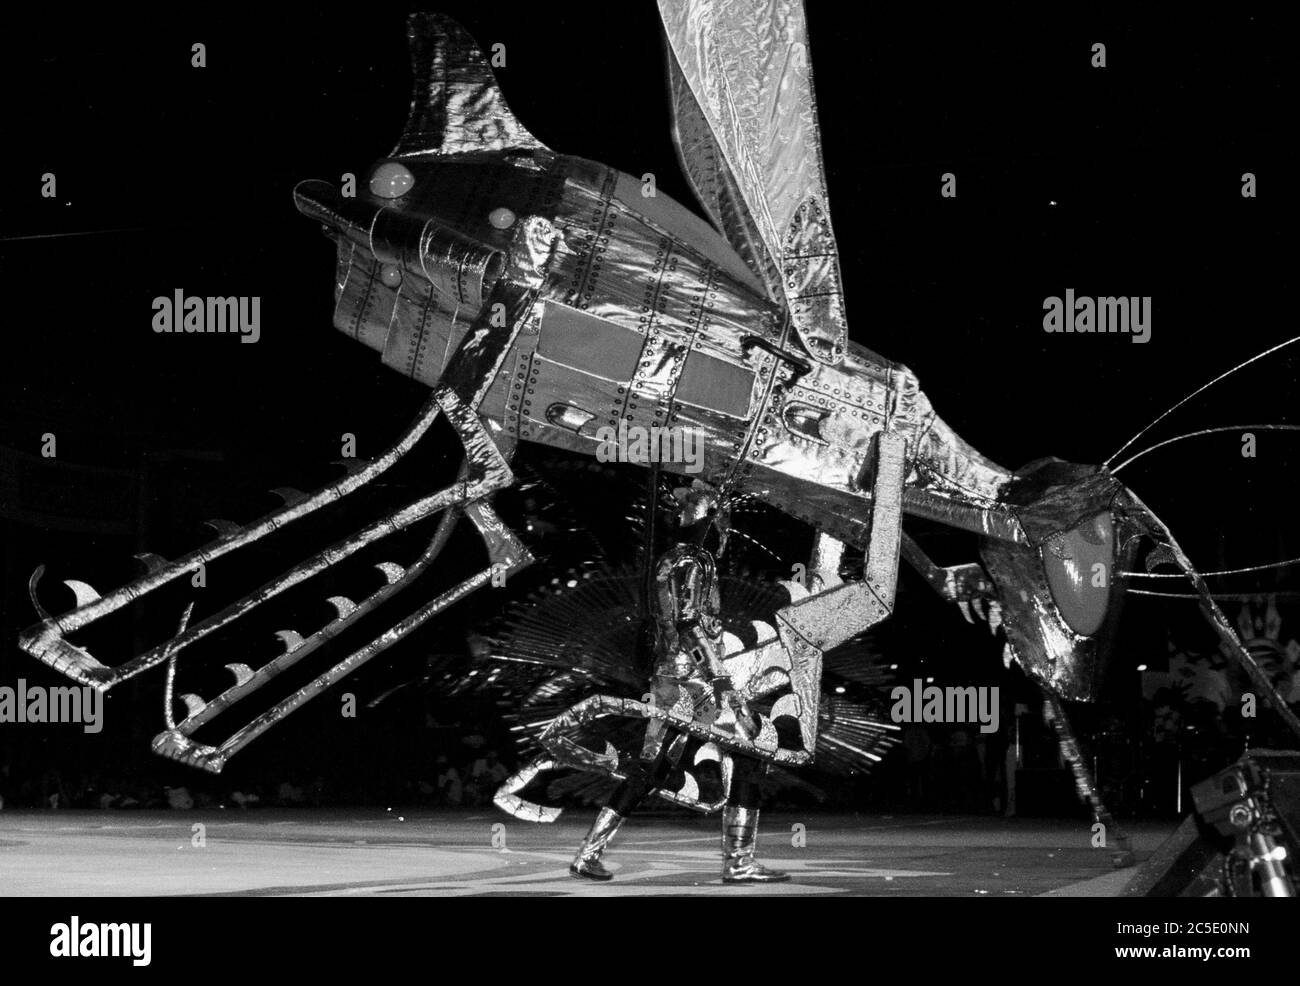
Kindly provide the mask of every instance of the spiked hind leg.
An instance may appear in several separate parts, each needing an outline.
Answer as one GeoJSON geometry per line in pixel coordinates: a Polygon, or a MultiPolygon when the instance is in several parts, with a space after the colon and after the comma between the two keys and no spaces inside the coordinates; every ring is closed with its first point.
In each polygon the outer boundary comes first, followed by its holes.
{"type": "MultiPolygon", "coordinates": [[[[287,651],[255,672],[242,666],[235,685],[208,703],[195,696],[183,696],[190,713],[184,721],[154,738],[153,752],[218,773],[229,757],[314,697],[406,637],[433,617],[470,593],[491,583],[499,573],[510,573],[532,562],[531,555],[488,505],[485,498],[514,481],[510,469],[477,418],[448,391],[442,391],[442,401],[465,446],[467,459],[460,482],[418,502],[429,505],[429,512],[445,511],[434,536],[416,563],[405,570],[393,564],[384,569],[387,584],[359,603],[336,596],[337,619],[307,638],[282,632],[287,651]],[[200,745],[189,738],[196,729],[287,669],[399,592],[432,566],[443,549],[458,519],[469,518],[488,550],[488,566],[434,598],[230,736],[219,746],[200,745]]],[[[316,557],[337,560],[340,554],[338,545],[316,557]]],[[[391,517],[374,526],[392,525],[393,531],[406,524],[391,517]]]]}

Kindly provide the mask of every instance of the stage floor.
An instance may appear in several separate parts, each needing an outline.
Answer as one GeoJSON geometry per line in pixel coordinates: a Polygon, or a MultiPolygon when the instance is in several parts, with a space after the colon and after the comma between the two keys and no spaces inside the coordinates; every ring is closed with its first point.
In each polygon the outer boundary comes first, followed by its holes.
{"type": "MultiPolygon", "coordinates": [[[[803,813],[764,813],[759,842],[761,860],[792,872],[791,883],[758,887],[728,887],[719,882],[719,819],[660,815],[632,818],[605,857],[616,879],[604,885],[570,878],[566,868],[594,813],[575,809],[551,826],[517,822],[495,813],[348,809],[160,812],[0,811],[0,895],[91,897],[105,895],[390,896],[856,895],[861,896],[1111,896],[1118,892],[1134,870],[1113,870],[1108,850],[1091,848],[1091,827],[1083,821],[907,816],[832,816],[803,813]]],[[[1144,860],[1175,827],[1170,825],[1132,825],[1130,832],[1138,861],[1144,860]]]]}

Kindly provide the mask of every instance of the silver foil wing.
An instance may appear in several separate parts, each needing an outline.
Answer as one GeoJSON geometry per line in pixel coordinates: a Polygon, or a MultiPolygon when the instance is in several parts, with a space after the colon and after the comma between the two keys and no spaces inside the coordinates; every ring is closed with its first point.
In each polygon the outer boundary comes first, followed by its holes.
{"type": "Polygon", "coordinates": [[[489,65],[473,38],[452,19],[439,14],[417,13],[407,20],[414,78],[414,90],[409,118],[403,133],[391,156],[401,158],[519,149],[546,149],[516,118],[507,105],[489,65]]]}
{"type": "Polygon", "coordinates": [[[725,156],[714,137],[712,130],[673,54],[668,52],[668,74],[673,117],[673,140],[677,149],[679,162],[697,199],[717,228],[751,271],[759,277],[768,298],[779,304],[784,304],[784,292],[775,262],[749,212],[725,156]]]}
{"type": "Polygon", "coordinates": [[[721,231],[765,284],[774,301],[785,304],[802,345],[820,362],[837,365],[844,357],[847,335],[838,254],[830,217],[812,82],[805,15],[801,0],[658,0],[668,43],[675,139],[684,169],[703,205],[721,231]]]}

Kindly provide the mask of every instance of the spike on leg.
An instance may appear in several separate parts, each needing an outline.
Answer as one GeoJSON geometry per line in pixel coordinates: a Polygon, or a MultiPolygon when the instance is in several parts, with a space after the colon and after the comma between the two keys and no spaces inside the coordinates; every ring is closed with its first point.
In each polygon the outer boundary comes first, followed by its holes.
{"type": "Polygon", "coordinates": [[[237,683],[208,704],[194,707],[193,714],[176,728],[161,733],[152,741],[155,753],[213,772],[220,772],[229,757],[298,708],[405,637],[452,604],[491,581],[498,572],[512,573],[532,562],[531,554],[488,505],[486,498],[513,483],[513,473],[477,416],[448,390],[440,392],[440,402],[458,432],[467,453],[460,481],[433,497],[445,513],[430,544],[417,563],[405,571],[387,570],[385,586],[349,609],[340,608],[338,618],[308,638],[291,635],[287,652],[237,683]],[[463,516],[469,518],[483,539],[488,555],[487,567],[445,592],[234,733],[218,747],[197,743],[189,736],[191,732],[273,678],[401,590],[432,565],[445,544],[455,524],[463,516]]]}
{"type": "Polygon", "coordinates": [[[156,753],[217,774],[221,771],[230,757],[237,753],[253,740],[333,685],[412,633],[430,619],[470,593],[490,583],[494,569],[487,567],[443,593],[295,692],[287,698],[234,733],[219,746],[199,744],[177,731],[167,731],[156,736],[151,746],[156,753]]]}

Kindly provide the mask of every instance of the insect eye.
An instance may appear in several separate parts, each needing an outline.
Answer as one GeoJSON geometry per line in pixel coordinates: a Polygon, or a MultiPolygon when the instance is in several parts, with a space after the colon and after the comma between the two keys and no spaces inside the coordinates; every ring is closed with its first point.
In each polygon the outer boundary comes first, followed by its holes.
{"type": "Polygon", "coordinates": [[[1054,535],[1050,542],[1055,551],[1045,544],[1040,553],[1053,600],[1067,624],[1078,634],[1088,636],[1097,632],[1105,620],[1109,608],[1114,565],[1114,529],[1110,512],[1105,512],[1082,521],[1073,529],[1054,535]]]}

